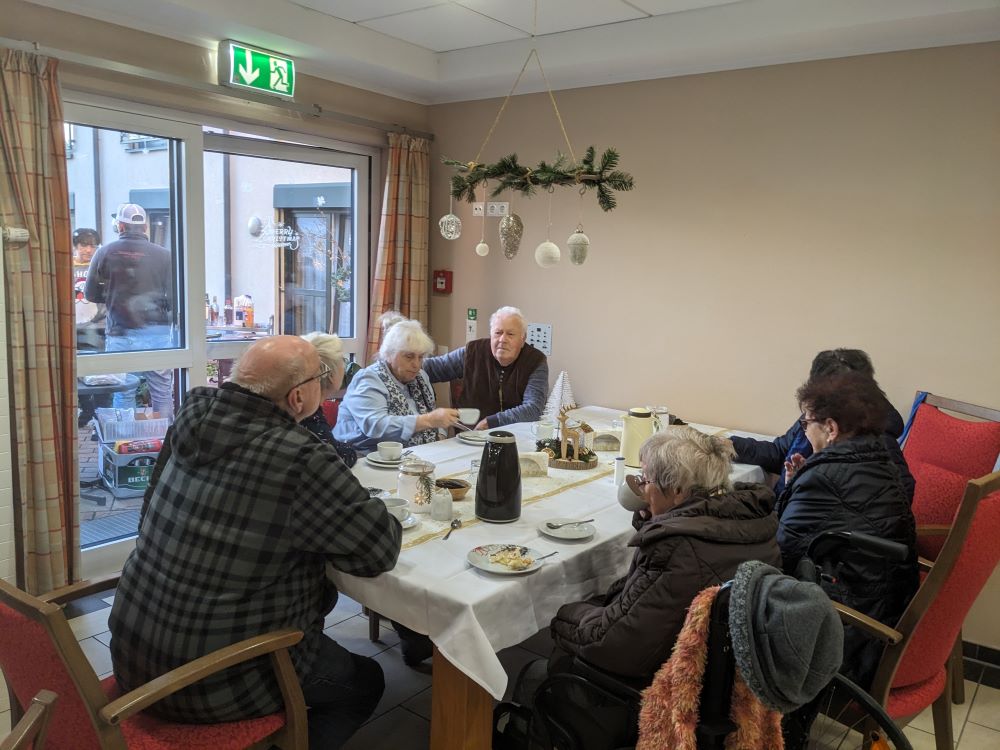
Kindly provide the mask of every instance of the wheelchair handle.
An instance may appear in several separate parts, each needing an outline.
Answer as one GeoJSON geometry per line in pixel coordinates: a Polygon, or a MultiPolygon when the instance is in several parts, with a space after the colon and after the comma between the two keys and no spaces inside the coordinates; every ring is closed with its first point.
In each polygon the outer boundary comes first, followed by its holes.
{"type": "Polygon", "coordinates": [[[905,561],[909,555],[909,551],[906,545],[861,532],[837,531],[825,531],[816,536],[810,544],[806,555],[811,559],[816,560],[815,551],[825,545],[833,548],[846,546],[854,548],[895,561],[905,561]]]}

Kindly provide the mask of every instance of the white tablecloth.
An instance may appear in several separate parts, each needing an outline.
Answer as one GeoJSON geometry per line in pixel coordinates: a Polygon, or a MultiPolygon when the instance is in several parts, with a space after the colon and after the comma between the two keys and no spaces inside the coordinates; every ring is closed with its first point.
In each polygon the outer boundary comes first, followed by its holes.
{"type": "MultiPolygon", "coordinates": [[[[429,635],[443,655],[493,696],[501,699],[508,680],[495,652],[520,642],[547,626],[560,605],[601,592],[626,571],[632,552],[626,545],[633,532],[630,513],[618,506],[611,468],[612,454],[602,454],[599,468],[587,471],[550,470],[550,479],[523,479],[523,495],[526,499],[545,493],[546,497],[523,506],[521,519],[511,524],[492,524],[475,521],[472,508],[474,488],[467,501],[454,504],[468,523],[454,532],[448,541],[441,539],[442,526],[421,515],[422,523],[404,532],[403,549],[395,569],[370,580],[330,571],[339,590],[383,615],[429,635]],[[525,545],[544,553],[558,550],[559,554],[545,560],[539,570],[524,575],[497,576],[473,568],[465,556],[476,545],[501,542],[525,545]],[[556,516],[594,519],[597,535],[583,542],[562,541],[543,536],[536,526],[556,516]]],[[[416,455],[436,463],[435,476],[466,475],[470,460],[480,456],[483,449],[452,439],[415,448],[416,455]]],[[[390,489],[396,487],[396,471],[371,468],[361,458],[353,471],[364,485],[390,489]]],[[[610,420],[618,416],[619,411],[590,406],[575,413],[598,429],[610,428],[610,420]]],[[[517,435],[519,451],[535,450],[528,423],[504,427],[517,435]]],[[[733,474],[734,481],[760,481],[764,475],[758,467],[736,465],[733,474]]]]}

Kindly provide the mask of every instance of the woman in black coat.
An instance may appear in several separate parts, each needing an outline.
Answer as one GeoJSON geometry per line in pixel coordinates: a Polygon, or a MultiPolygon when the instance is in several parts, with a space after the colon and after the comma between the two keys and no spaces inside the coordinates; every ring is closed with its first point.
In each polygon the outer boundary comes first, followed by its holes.
{"type": "MultiPolygon", "coordinates": [[[[886,398],[874,381],[856,372],[811,379],[796,393],[802,413],[800,423],[814,453],[807,459],[796,453],[785,464],[787,484],[776,505],[779,520],[778,539],[785,571],[793,574],[813,538],[822,531],[857,531],[907,545],[911,555],[901,563],[846,547],[837,551],[835,559],[817,561],[834,580],[821,582],[830,597],[887,624],[895,625],[918,586],[914,520],[900,472],[881,437],[886,419],[886,398]]],[[[881,653],[881,644],[852,627],[846,627],[843,673],[866,688],[870,684],[881,653]]]]}

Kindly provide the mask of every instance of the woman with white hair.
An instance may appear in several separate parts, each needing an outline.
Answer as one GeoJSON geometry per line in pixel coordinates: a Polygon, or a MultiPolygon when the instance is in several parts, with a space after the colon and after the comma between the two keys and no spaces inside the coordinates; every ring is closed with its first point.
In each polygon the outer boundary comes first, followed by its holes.
{"type": "Polygon", "coordinates": [[[345,366],[341,342],[338,336],[320,332],[311,332],[300,337],[313,345],[322,364],[329,368],[330,373],[320,379],[321,393],[321,405],[314,414],[301,421],[300,425],[307,428],[323,441],[331,444],[348,467],[354,466],[357,461],[357,452],[349,445],[334,439],[322,407],[322,403],[334,397],[339,390],[344,379],[344,370],[345,366]]]}
{"type": "Polygon", "coordinates": [[[341,404],[333,434],[337,440],[348,443],[360,451],[372,451],[380,441],[398,441],[410,446],[438,440],[438,428],[446,428],[458,422],[458,409],[436,408],[434,392],[422,367],[424,358],[433,351],[433,343],[418,321],[405,319],[395,311],[382,315],[388,326],[384,331],[377,361],[355,375],[341,404]]]}

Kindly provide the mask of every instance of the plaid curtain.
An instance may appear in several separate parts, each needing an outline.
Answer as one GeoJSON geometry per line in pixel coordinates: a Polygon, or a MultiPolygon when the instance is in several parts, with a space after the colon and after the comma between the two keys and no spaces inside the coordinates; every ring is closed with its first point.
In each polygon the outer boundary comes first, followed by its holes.
{"type": "Polygon", "coordinates": [[[429,141],[404,134],[391,133],[388,166],[383,202],[378,251],[371,295],[371,314],[369,320],[366,362],[372,362],[380,344],[381,330],[376,323],[379,316],[387,310],[396,310],[408,318],[417,319],[427,328],[429,259],[428,246],[429,204],[429,141]]]}
{"type": "Polygon", "coordinates": [[[6,310],[8,374],[12,401],[10,405],[15,527],[21,532],[15,542],[20,579],[28,593],[42,593],[75,580],[80,570],[78,465],[76,419],[77,401],[70,226],[62,108],[55,60],[30,53],[0,48],[0,225],[28,229],[28,243],[4,243],[3,252],[6,310]]]}

